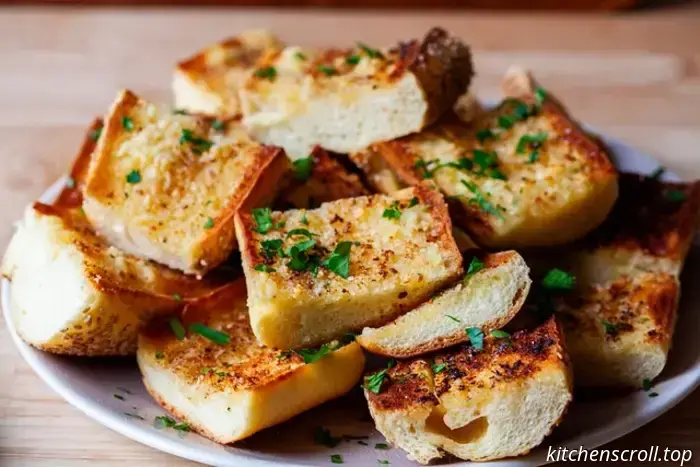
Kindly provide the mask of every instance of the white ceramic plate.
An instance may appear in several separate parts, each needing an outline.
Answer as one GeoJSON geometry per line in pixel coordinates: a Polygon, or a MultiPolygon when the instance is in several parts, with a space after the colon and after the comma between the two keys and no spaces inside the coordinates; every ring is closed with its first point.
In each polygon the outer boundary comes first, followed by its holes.
{"type": "MultiPolygon", "coordinates": [[[[341,454],[346,465],[377,466],[377,460],[388,460],[393,467],[416,466],[399,449],[377,450],[374,444],[385,440],[374,428],[359,390],[308,412],[282,425],[269,429],[233,446],[221,446],[192,433],[185,434],[169,429],[154,428],[154,418],[165,413],[149,396],[144,388],[134,359],[99,359],[67,358],[44,353],[28,346],[18,338],[9,315],[10,282],[2,280],[2,306],[10,332],[22,356],[44,381],[71,404],[100,423],[136,441],[172,454],[211,465],[244,467],[281,465],[308,466],[331,466],[330,454],[341,454]],[[335,448],[327,448],[313,444],[313,429],[320,425],[329,428],[335,437],[341,434],[368,437],[360,442],[356,439],[345,440],[335,448]]],[[[547,463],[547,446],[597,447],[636,429],[673,407],[700,384],[700,343],[696,332],[700,327],[700,288],[688,286],[700,275],[700,248],[693,247],[681,281],[684,285],[674,344],[667,367],[653,389],[660,395],[652,399],[642,391],[603,400],[576,401],[563,423],[543,445],[526,456],[489,463],[494,467],[536,466],[547,463]]],[[[650,173],[658,166],[656,162],[619,142],[607,140],[621,170],[650,173]]],[[[40,199],[48,203],[57,195],[63,184],[63,179],[52,186],[40,199]]],[[[665,178],[672,180],[678,179],[668,173],[665,178]]],[[[468,465],[464,462],[453,465],[468,465]]]]}

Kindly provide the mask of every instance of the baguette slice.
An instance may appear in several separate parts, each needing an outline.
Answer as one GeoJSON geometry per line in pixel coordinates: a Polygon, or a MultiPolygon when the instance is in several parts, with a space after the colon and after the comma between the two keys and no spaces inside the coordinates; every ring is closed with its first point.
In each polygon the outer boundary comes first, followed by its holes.
{"type": "Polygon", "coordinates": [[[377,329],[365,328],[358,338],[360,345],[370,352],[398,358],[414,356],[445,348],[469,340],[464,328],[478,327],[486,332],[504,327],[515,316],[522,306],[528,294],[530,286],[529,269],[522,257],[515,250],[487,255],[483,261],[483,268],[415,309],[401,316],[391,323],[377,329]]]}
{"type": "Polygon", "coordinates": [[[351,156],[369,175],[378,189],[417,184],[428,177],[451,201],[451,212],[455,224],[466,229],[478,244],[492,248],[504,248],[559,245],[581,238],[604,220],[614,204],[618,190],[616,170],[604,149],[586,135],[553,98],[539,88],[528,74],[512,72],[506,78],[506,83],[518,78],[527,82],[527,86],[507,86],[513,93],[494,110],[476,114],[472,122],[466,123],[451,114],[425,131],[391,141],[374,144],[365,154],[351,156]],[[376,158],[381,156],[398,178],[397,183],[376,158]]]}
{"type": "Polygon", "coordinates": [[[242,254],[243,267],[248,286],[251,327],[261,344],[278,348],[294,348],[302,346],[315,346],[349,332],[359,331],[366,326],[382,325],[413,308],[462,275],[462,258],[452,236],[447,207],[441,195],[427,185],[421,185],[389,196],[381,195],[351,198],[325,203],[317,209],[266,213],[239,213],[236,218],[236,230],[242,254]]]}
{"type": "Polygon", "coordinates": [[[294,164],[294,168],[289,174],[290,181],[289,185],[281,191],[276,204],[284,209],[294,208],[301,209],[313,209],[323,203],[343,199],[369,195],[370,193],[357,175],[349,172],[342,164],[320,147],[316,147],[308,158],[298,159],[294,164]]]}
{"type": "Polygon", "coordinates": [[[240,114],[240,105],[238,95],[239,89],[245,81],[256,61],[266,50],[281,47],[281,43],[271,32],[263,30],[251,30],[206,48],[193,56],[178,63],[174,71],[173,89],[176,108],[195,113],[232,117],[240,114]]]}
{"type": "Polygon", "coordinates": [[[12,282],[11,313],[18,334],[30,345],[53,353],[86,356],[132,355],[136,351],[137,333],[154,316],[172,313],[181,308],[183,303],[212,292],[218,283],[210,280],[200,281],[151,262],[119,251],[97,235],[79,209],[69,209],[36,203],[27,209],[23,220],[18,226],[3,260],[2,274],[12,282]]]}
{"type": "MultiPolygon", "coordinates": [[[[465,460],[484,461],[525,454],[538,445],[562,419],[572,398],[572,378],[562,334],[553,318],[533,331],[518,331],[509,342],[487,336],[480,351],[468,344],[436,356],[433,362],[422,358],[399,362],[389,370],[378,393],[365,389],[370,411],[378,429],[391,443],[407,452],[409,458],[425,464],[448,453],[465,460]]],[[[372,380],[365,378],[365,388],[372,380]]]]}
{"type": "Polygon", "coordinates": [[[393,49],[380,51],[361,45],[355,50],[328,50],[316,52],[290,47],[270,53],[259,61],[256,70],[241,89],[240,96],[244,123],[258,140],[284,148],[291,159],[307,157],[315,145],[337,153],[350,153],[359,151],[373,143],[419,131],[436,120],[443,112],[450,109],[460,95],[467,90],[473,73],[469,49],[458,39],[435,27],[420,41],[403,42],[393,49]]]}
{"type": "Polygon", "coordinates": [[[656,378],[664,368],[671,345],[680,293],[679,274],[700,219],[700,182],[688,184],[661,182],[635,174],[622,174],[620,180],[620,197],[610,217],[601,227],[568,253],[569,270],[576,276],[577,285],[575,291],[557,295],[553,306],[563,324],[576,375],[576,385],[581,386],[611,386],[644,387],[644,381],[656,378]]]}
{"type": "Polygon", "coordinates": [[[184,340],[177,340],[167,322],[156,322],[140,336],[137,357],[145,386],[156,401],[201,434],[217,442],[225,444],[239,440],[265,428],[284,421],[319,404],[348,392],[360,379],[364,365],[364,356],[358,344],[353,342],[343,346],[337,342],[329,344],[332,348],[338,348],[316,362],[308,364],[297,353],[285,352],[260,346],[256,341],[249,324],[244,282],[239,279],[209,297],[187,306],[182,317],[185,327],[196,322],[229,336],[230,344],[218,344],[190,330],[184,340]]]}
{"type": "Polygon", "coordinates": [[[202,274],[224,261],[236,246],[232,219],[236,212],[246,203],[268,202],[274,195],[278,180],[289,167],[281,149],[262,146],[250,140],[244,132],[229,131],[227,135],[212,127],[212,120],[192,116],[165,113],[128,91],[122,91],[112,105],[92,160],[84,193],[84,209],[89,219],[110,242],[126,252],[141,256],[187,273],[202,274]]]}

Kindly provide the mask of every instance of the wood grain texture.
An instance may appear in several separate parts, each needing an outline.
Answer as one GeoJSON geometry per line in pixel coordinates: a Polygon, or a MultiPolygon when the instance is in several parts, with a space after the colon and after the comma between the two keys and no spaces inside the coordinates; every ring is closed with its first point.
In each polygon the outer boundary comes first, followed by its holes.
{"type": "MultiPolygon", "coordinates": [[[[460,35],[473,46],[478,74],[475,86],[480,97],[496,98],[499,77],[511,63],[519,63],[534,69],[540,81],[565,101],[575,116],[606,133],[636,145],[688,179],[700,176],[700,9],[695,7],[614,17],[420,12],[410,13],[225,10],[71,9],[5,9],[0,12],[0,104],[0,246],[10,238],[12,221],[18,218],[24,206],[67,169],[85,128],[94,116],[103,113],[120,87],[129,87],[150,99],[169,101],[171,64],[207,44],[250,27],[270,27],[285,40],[310,46],[351,44],[359,37],[369,44],[383,44],[418,35],[436,23],[460,35]]],[[[57,397],[32,372],[14,349],[3,322],[0,326],[0,444],[0,466],[48,466],[115,465],[183,466],[192,464],[135,443],[95,423],[57,397]]],[[[673,410],[638,431],[612,443],[611,447],[641,448],[655,445],[691,449],[700,457],[700,393],[695,393],[673,410]]]]}

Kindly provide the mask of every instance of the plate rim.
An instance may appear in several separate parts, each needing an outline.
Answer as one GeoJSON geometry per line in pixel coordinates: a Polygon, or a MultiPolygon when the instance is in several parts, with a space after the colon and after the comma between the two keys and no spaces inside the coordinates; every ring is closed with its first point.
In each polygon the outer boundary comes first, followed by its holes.
{"type": "MultiPolygon", "coordinates": [[[[42,351],[31,346],[23,341],[16,330],[11,316],[9,298],[11,291],[11,282],[3,277],[0,282],[0,304],[5,322],[14,344],[22,357],[39,378],[68,403],[98,423],[134,441],[160,451],[182,458],[211,465],[222,465],[221,455],[206,450],[199,450],[154,433],[138,424],[118,416],[114,412],[98,403],[94,400],[81,394],[64,381],[47,365],[39,360],[42,351]]],[[[587,449],[595,449],[635,431],[676,406],[700,386],[700,360],[681,374],[691,376],[692,380],[688,384],[672,386],[670,392],[667,387],[662,398],[653,399],[656,404],[645,404],[646,411],[633,411],[598,429],[585,436],[561,441],[552,447],[556,449],[560,446],[571,448],[577,443],[587,449]]],[[[528,455],[488,462],[495,466],[517,466],[521,467],[545,465],[555,461],[547,461],[545,457],[528,455]]],[[[227,452],[222,455],[229,456],[236,466],[247,467],[265,467],[280,466],[279,462],[258,458],[245,457],[235,453],[227,452]]],[[[606,143],[613,146],[621,146],[632,153],[634,159],[654,163],[658,166],[659,162],[631,146],[617,139],[601,135],[606,143]]],[[[51,202],[57,195],[67,180],[67,176],[62,176],[45,190],[39,198],[40,202],[51,202]]],[[[476,465],[476,462],[462,461],[447,465],[457,466],[476,465]]],[[[663,178],[670,180],[678,180],[678,176],[668,171],[663,178]]],[[[292,467],[304,467],[304,464],[286,463],[282,464],[292,467]]]]}

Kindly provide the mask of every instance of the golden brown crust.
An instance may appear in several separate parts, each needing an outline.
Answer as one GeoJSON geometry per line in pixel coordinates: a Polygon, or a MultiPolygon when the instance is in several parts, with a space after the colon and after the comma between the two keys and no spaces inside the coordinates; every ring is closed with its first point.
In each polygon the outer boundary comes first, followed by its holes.
{"type": "Polygon", "coordinates": [[[69,182],[65,185],[53,204],[54,206],[67,208],[80,207],[82,204],[82,193],[86,180],[92,155],[97,143],[97,137],[103,126],[103,122],[101,118],[95,118],[86,133],[78,153],[72,165],[69,176],[69,182]]]}
{"type": "Polygon", "coordinates": [[[603,247],[631,251],[639,251],[652,256],[683,262],[700,219],[700,182],[682,183],[662,182],[639,174],[623,173],[620,177],[620,196],[610,215],[600,227],[585,239],[584,243],[587,248],[596,248],[603,247]]]}
{"type": "MultiPolygon", "coordinates": [[[[366,390],[369,404],[377,411],[383,411],[409,409],[413,407],[418,407],[429,404],[438,404],[438,399],[434,393],[433,378],[433,373],[427,360],[418,359],[411,361],[400,361],[387,371],[387,377],[378,394],[366,390]]],[[[374,372],[367,375],[376,374],[374,372]]]]}

